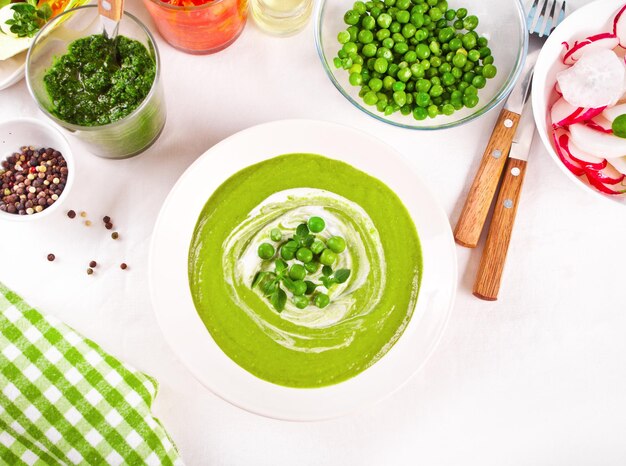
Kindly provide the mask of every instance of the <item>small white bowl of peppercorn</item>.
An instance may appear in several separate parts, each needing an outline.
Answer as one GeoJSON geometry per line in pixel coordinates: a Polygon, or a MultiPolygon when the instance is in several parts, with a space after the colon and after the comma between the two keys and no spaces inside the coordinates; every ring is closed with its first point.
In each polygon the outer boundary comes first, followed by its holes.
{"type": "Polygon", "coordinates": [[[58,209],[69,193],[74,177],[74,162],[70,147],[65,137],[56,129],[34,118],[19,118],[0,122],[0,221],[4,220],[28,222],[48,216],[58,209]]]}

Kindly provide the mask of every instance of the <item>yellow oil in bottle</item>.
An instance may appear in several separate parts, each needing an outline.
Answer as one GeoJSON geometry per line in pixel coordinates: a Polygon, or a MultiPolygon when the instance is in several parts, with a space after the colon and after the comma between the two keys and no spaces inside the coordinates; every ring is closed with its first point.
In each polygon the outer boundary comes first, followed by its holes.
{"type": "Polygon", "coordinates": [[[313,0],[251,0],[251,6],[252,14],[258,26],[267,32],[277,35],[288,35],[296,33],[305,27],[311,15],[313,0]]]}

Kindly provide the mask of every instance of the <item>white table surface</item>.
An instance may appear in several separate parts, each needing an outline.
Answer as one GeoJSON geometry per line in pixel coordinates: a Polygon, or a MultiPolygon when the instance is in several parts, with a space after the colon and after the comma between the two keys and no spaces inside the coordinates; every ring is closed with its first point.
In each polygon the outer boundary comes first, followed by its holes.
{"type": "MultiPolygon", "coordinates": [[[[0,223],[0,279],[33,304],[67,322],[117,356],[159,379],[161,389],[153,410],[169,430],[188,465],[573,465],[626,465],[626,312],[624,266],[626,262],[626,210],[601,201],[574,187],[537,143],[529,166],[500,299],[492,304],[472,297],[471,290],[481,251],[457,248],[460,274],[457,303],[442,341],[425,368],[395,395],[353,416],[327,422],[298,424],[265,419],[241,410],[214,396],[196,381],[167,346],[152,312],[147,283],[148,251],[153,225],[161,204],[177,178],[200,155],[223,138],[252,125],[284,118],[315,118],[343,123],[371,132],[410,157],[455,223],[498,112],[455,130],[429,133],[404,131],[379,123],[355,110],[330,83],[318,62],[311,27],[291,38],[275,38],[262,34],[251,21],[237,43],[213,56],[190,56],[175,50],[159,39],[168,109],[168,123],[158,143],[140,157],[115,162],[94,157],[73,142],[78,175],[64,209],[85,210],[94,224],[90,229],[60,213],[32,225],[0,223]],[[112,242],[100,219],[110,214],[122,238],[112,242]],[[100,263],[94,276],[84,273],[92,258],[100,263]],[[52,264],[44,258],[51,251],[58,257],[52,264]],[[131,267],[123,273],[118,266],[123,260],[131,267]]],[[[22,115],[46,119],[36,108],[23,81],[0,94],[0,121],[22,115]]],[[[153,27],[139,0],[129,0],[127,8],[153,27]]]]}

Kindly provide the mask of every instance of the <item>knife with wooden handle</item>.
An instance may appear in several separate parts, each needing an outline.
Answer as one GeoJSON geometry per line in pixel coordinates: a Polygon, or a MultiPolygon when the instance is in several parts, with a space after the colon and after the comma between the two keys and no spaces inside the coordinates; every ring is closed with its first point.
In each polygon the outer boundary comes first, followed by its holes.
{"type": "Polygon", "coordinates": [[[534,134],[535,125],[533,119],[530,101],[525,104],[522,116],[509,153],[500,186],[500,191],[495,206],[473,291],[474,296],[486,300],[496,300],[500,289],[501,279],[508,251],[525,174],[527,163],[534,134]]]}
{"type": "Polygon", "coordinates": [[[489,210],[498,186],[519,122],[520,117],[528,97],[534,68],[539,50],[527,56],[520,78],[510,94],[493,130],[491,137],[483,154],[479,168],[468,193],[464,206],[456,226],[454,234],[455,239],[458,244],[465,247],[474,248],[478,243],[489,210]]]}

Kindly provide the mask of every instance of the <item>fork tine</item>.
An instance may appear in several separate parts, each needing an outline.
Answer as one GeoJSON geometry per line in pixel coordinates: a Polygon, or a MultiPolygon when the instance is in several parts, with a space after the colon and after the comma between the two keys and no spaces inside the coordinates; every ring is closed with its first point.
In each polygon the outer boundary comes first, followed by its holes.
{"type": "Polygon", "coordinates": [[[532,5],[528,12],[526,20],[527,28],[529,32],[532,31],[532,25],[535,21],[536,17],[537,8],[539,0],[534,0],[532,5]]]}
{"type": "Polygon", "coordinates": [[[565,17],[566,7],[566,1],[564,0],[562,3],[561,9],[560,9],[556,24],[557,27],[561,22],[562,22],[565,17]]]}
{"type": "Polygon", "coordinates": [[[539,37],[543,37],[544,36],[546,37],[551,33],[554,26],[556,6],[556,0],[553,0],[549,15],[546,21],[546,24],[543,30],[543,31],[540,32],[539,37]]]}
{"type": "Polygon", "coordinates": [[[534,33],[540,35],[543,27],[546,20],[546,12],[549,1],[550,0],[544,0],[542,6],[537,22],[531,33],[534,33]]]}

